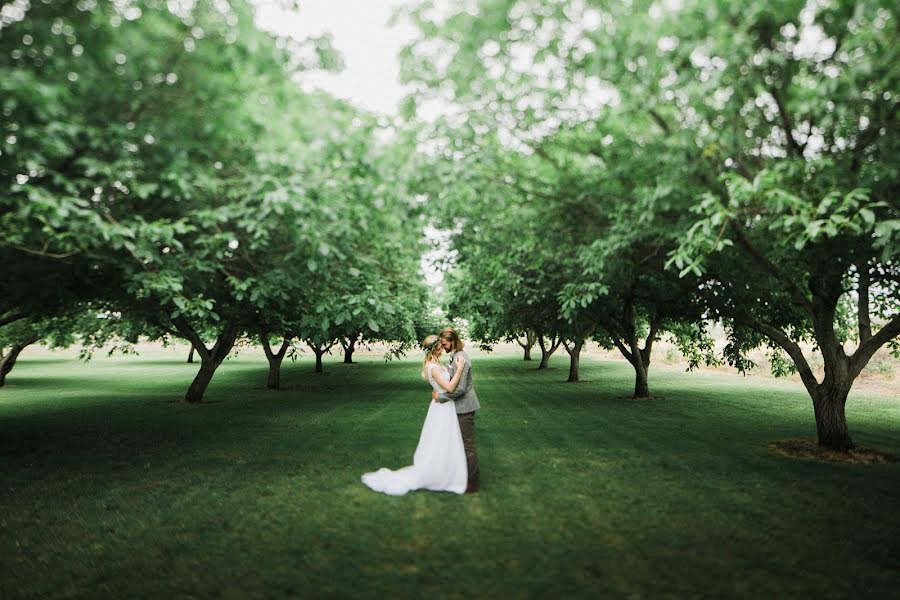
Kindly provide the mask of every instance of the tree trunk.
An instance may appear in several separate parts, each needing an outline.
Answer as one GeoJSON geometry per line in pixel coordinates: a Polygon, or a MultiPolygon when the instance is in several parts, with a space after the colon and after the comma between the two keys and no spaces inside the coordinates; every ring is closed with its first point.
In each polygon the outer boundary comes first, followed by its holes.
{"type": "Polygon", "coordinates": [[[539,370],[548,368],[549,360],[558,348],[561,343],[561,339],[553,343],[553,338],[551,338],[551,344],[548,346],[542,335],[538,335],[537,339],[542,355],[538,368],[539,370]]]}
{"type": "Polygon", "coordinates": [[[209,358],[201,359],[201,366],[197,374],[189,387],[184,400],[189,403],[201,403],[205,392],[215,372],[216,368],[213,360],[209,358]]]}
{"type": "Polygon", "coordinates": [[[280,389],[280,372],[283,356],[273,356],[273,358],[269,360],[269,371],[267,381],[267,389],[271,389],[276,390],[280,389]]]}
{"type": "Polygon", "coordinates": [[[347,345],[343,346],[344,352],[344,364],[353,364],[352,357],[355,350],[355,346],[356,340],[352,339],[347,345]]]}
{"type": "Polygon", "coordinates": [[[579,382],[579,375],[580,353],[584,345],[584,340],[579,340],[574,342],[571,349],[566,343],[566,350],[570,357],[570,367],[567,382],[579,382]]]}
{"type": "MultiPolygon", "coordinates": [[[[816,342],[822,354],[824,365],[824,377],[822,383],[815,386],[811,394],[813,401],[819,447],[845,452],[855,447],[850,437],[845,414],[846,400],[854,380],[859,371],[854,370],[854,361],[844,353],[843,345],[834,327],[838,301],[843,291],[842,272],[830,265],[820,265],[821,271],[814,271],[811,275],[809,285],[812,295],[811,310],[816,342]]],[[[860,347],[872,337],[866,323],[862,323],[860,347]]],[[[867,288],[868,283],[865,279],[861,282],[867,288]]],[[[863,308],[868,312],[865,301],[863,308]]]]}
{"type": "MultiPolygon", "coordinates": [[[[648,373],[653,342],[653,338],[649,336],[643,349],[640,348],[636,337],[632,334],[624,340],[617,337],[612,338],[613,343],[632,366],[635,372],[635,384],[633,398],[646,398],[650,397],[648,381],[648,373]]],[[[653,330],[650,335],[654,335],[653,330]]]]}
{"type": "Polygon", "coordinates": [[[536,341],[535,337],[535,333],[530,330],[526,330],[525,335],[525,340],[524,344],[517,336],[515,341],[523,348],[524,354],[524,361],[532,361],[531,351],[536,341]]]}
{"type": "Polygon", "coordinates": [[[315,371],[317,373],[323,373],[323,368],[322,357],[325,351],[320,351],[314,348],[314,351],[316,356],[315,371]]]}
{"type": "Polygon", "coordinates": [[[5,377],[12,369],[17,359],[17,358],[23,347],[18,344],[14,344],[7,354],[0,358],[0,387],[5,386],[5,377]]]}
{"type": "Polygon", "coordinates": [[[633,365],[635,372],[635,385],[633,398],[646,398],[650,397],[647,367],[642,365],[633,365]]]}
{"type": "MultiPolygon", "coordinates": [[[[825,374],[822,384],[818,382],[800,348],[784,331],[742,314],[743,323],[762,333],[780,345],[792,359],[813,402],[819,447],[844,452],[854,447],[846,421],[845,408],[847,397],[854,381],[870,356],[879,345],[875,335],[868,339],[872,343],[863,343],[850,359],[844,355],[842,346],[827,324],[823,327],[820,321],[816,337],[825,365],[825,374]]],[[[889,325],[900,328],[900,321],[889,325]]],[[[894,333],[886,327],[881,332],[894,333]]],[[[881,337],[886,341],[889,337],[885,335],[881,337]]]]}
{"type": "Polygon", "coordinates": [[[190,341],[200,357],[201,363],[200,369],[189,387],[184,399],[188,403],[201,403],[205,392],[215,372],[227,356],[234,345],[239,331],[237,323],[228,321],[211,350],[206,348],[196,331],[184,317],[179,317],[174,320],[175,325],[181,335],[190,341]]]}
{"type": "Polygon", "coordinates": [[[277,353],[273,352],[269,340],[269,334],[263,330],[259,335],[269,366],[269,370],[267,382],[267,389],[280,389],[280,371],[283,360],[289,347],[293,335],[289,333],[283,334],[283,342],[277,353]]]}
{"type": "Polygon", "coordinates": [[[850,436],[845,413],[845,407],[850,388],[849,382],[835,382],[828,385],[824,383],[819,385],[813,398],[814,410],[817,429],[818,446],[826,449],[845,452],[855,447],[850,436]]]}
{"type": "Polygon", "coordinates": [[[0,356],[0,387],[5,386],[5,378],[13,368],[20,353],[27,346],[36,342],[37,338],[21,343],[14,343],[7,354],[0,356]]]}
{"type": "Polygon", "coordinates": [[[187,360],[187,363],[192,364],[194,363],[194,359],[195,349],[192,344],[189,353],[187,360]]]}
{"type": "Polygon", "coordinates": [[[555,351],[556,348],[552,348],[548,349],[541,347],[542,354],[540,364],[539,362],[538,370],[547,369],[549,365],[549,361],[555,351]]]}
{"type": "Polygon", "coordinates": [[[5,386],[5,376],[11,371],[17,357],[17,353],[15,353],[15,346],[7,354],[0,356],[0,387],[5,386]]]}

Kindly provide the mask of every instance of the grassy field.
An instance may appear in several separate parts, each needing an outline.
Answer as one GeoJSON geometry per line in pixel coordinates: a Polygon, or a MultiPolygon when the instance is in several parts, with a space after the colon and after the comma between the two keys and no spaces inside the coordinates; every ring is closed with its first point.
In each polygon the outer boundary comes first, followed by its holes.
{"type": "MultiPolygon", "coordinates": [[[[811,404],[800,384],[717,374],[651,370],[651,388],[662,400],[630,401],[631,368],[624,362],[583,359],[581,384],[565,384],[565,357],[554,358],[554,370],[538,372],[513,357],[477,357],[474,379],[484,408],[476,420],[483,489],[476,497],[419,491],[397,499],[371,492],[358,481],[364,471],[409,464],[430,397],[415,360],[386,364],[374,357],[350,366],[327,360],[325,375],[313,374],[311,360],[285,365],[280,393],[263,391],[266,369],[260,353],[246,353],[222,365],[201,407],[176,404],[196,370],[180,355],[160,350],[132,358],[96,358],[87,365],[49,351],[25,354],[0,393],[0,597],[266,597],[490,597],[727,597],[888,598],[900,589],[900,465],[846,465],[787,459],[767,449],[774,439],[815,436],[811,404]]],[[[900,401],[857,392],[847,405],[850,425],[856,443],[900,454],[900,401]]]]}

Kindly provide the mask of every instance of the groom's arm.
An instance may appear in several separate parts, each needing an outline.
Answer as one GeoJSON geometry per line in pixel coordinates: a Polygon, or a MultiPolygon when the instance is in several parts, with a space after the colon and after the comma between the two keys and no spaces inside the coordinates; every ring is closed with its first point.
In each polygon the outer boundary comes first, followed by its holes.
{"type": "Polygon", "coordinates": [[[456,400],[464,395],[465,395],[470,375],[471,363],[467,358],[459,381],[454,391],[452,392],[442,392],[438,394],[437,401],[443,403],[452,400],[456,400]]]}

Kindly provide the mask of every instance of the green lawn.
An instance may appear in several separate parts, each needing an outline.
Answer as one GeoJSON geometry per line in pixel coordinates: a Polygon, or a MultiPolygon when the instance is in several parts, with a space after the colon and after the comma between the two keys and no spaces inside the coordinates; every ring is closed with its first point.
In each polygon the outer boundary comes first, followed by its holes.
{"type": "MultiPolygon", "coordinates": [[[[419,491],[397,499],[369,491],[358,480],[364,471],[409,464],[430,397],[415,360],[386,364],[375,358],[350,366],[326,360],[326,374],[313,374],[311,360],[285,365],[282,392],[264,392],[265,362],[257,351],[224,363],[201,406],[176,404],[195,372],[179,353],[110,359],[98,357],[87,365],[48,353],[24,355],[0,393],[0,597],[403,597],[731,597],[886,598],[900,591],[900,465],[839,465],[783,458],[766,449],[771,440],[815,435],[811,404],[799,384],[726,375],[651,370],[651,390],[665,399],[639,402],[620,399],[633,388],[628,364],[583,359],[581,384],[565,384],[565,357],[554,358],[554,370],[539,372],[513,357],[476,357],[475,380],[483,408],[476,421],[483,490],[476,497],[419,491]]],[[[850,427],[856,443],[900,454],[900,404],[894,399],[854,395],[849,402],[850,427]]]]}

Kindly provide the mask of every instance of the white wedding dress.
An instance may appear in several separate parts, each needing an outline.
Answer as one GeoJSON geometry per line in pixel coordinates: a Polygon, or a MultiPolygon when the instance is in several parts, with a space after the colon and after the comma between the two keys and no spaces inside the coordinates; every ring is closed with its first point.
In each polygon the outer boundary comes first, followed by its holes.
{"type": "MultiPolygon", "coordinates": [[[[454,402],[439,403],[431,401],[429,407],[411,465],[395,470],[384,468],[362,475],[362,482],[373,490],[390,495],[403,495],[412,490],[421,489],[436,491],[448,491],[463,495],[467,486],[467,466],[465,452],[454,402]]],[[[435,381],[432,373],[435,368],[442,369],[444,378],[450,380],[446,370],[440,365],[432,363],[427,366],[428,379],[434,389],[440,393],[444,391],[435,381]]]]}

